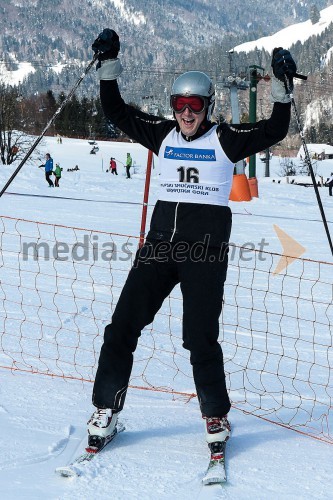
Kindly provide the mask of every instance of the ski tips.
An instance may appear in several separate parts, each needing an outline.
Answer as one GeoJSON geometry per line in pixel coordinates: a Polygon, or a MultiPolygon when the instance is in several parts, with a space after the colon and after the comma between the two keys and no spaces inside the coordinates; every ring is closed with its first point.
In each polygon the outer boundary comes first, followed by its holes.
{"type": "Polygon", "coordinates": [[[111,443],[116,435],[125,430],[124,424],[118,422],[114,432],[109,438],[105,440],[100,450],[95,447],[85,447],[83,453],[76,456],[75,455],[70,464],[55,468],[55,472],[58,476],[66,478],[73,478],[83,476],[85,473],[85,469],[86,465],[92,461],[109,443],[111,443]]]}
{"type": "Polygon", "coordinates": [[[222,484],[227,482],[227,481],[226,477],[214,477],[212,478],[204,478],[202,479],[202,483],[205,487],[206,486],[214,484],[222,484]]]}
{"type": "Polygon", "coordinates": [[[59,476],[63,477],[70,478],[78,477],[80,474],[73,468],[69,466],[60,466],[55,469],[55,473],[59,476]]]}

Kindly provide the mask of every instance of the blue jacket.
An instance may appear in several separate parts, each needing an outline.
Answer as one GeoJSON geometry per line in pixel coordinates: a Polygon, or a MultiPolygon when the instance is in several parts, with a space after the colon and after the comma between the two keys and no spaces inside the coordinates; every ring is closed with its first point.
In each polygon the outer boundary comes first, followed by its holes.
{"type": "Polygon", "coordinates": [[[51,158],[49,158],[46,162],[44,166],[45,167],[45,171],[46,173],[52,171],[53,171],[53,159],[51,158]]]}

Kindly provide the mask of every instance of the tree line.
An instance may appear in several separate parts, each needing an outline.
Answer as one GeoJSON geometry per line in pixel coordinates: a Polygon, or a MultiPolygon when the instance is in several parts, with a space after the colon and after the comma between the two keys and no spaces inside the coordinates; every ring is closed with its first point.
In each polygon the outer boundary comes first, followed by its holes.
{"type": "MultiPolygon", "coordinates": [[[[0,163],[8,165],[21,158],[29,143],[29,135],[38,136],[58,109],[66,99],[66,94],[62,91],[56,99],[51,89],[44,93],[36,93],[28,97],[23,97],[17,88],[0,83],[0,163]]],[[[83,97],[79,98],[74,95],[54,121],[48,132],[49,134],[76,138],[109,139],[116,139],[125,137],[116,127],[105,118],[99,99],[83,97]]]]}

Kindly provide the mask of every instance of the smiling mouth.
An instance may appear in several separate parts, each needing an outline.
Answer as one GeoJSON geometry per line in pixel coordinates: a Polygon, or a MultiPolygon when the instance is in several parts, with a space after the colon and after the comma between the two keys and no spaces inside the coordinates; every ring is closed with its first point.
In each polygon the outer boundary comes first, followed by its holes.
{"type": "Polygon", "coordinates": [[[190,125],[194,123],[194,119],[186,119],[184,118],[182,119],[185,124],[186,125],[190,125]]]}

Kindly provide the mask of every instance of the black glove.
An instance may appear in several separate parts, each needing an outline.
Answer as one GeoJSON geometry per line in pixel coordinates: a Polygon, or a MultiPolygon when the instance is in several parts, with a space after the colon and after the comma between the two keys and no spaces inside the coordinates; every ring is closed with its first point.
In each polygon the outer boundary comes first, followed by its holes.
{"type": "Polygon", "coordinates": [[[92,49],[95,53],[99,52],[100,53],[98,57],[99,62],[97,65],[97,70],[101,66],[100,62],[109,59],[116,59],[118,55],[120,48],[119,36],[114,30],[106,28],[99,35],[92,45],[92,49]]]}
{"type": "Polygon", "coordinates": [[[286,76],[288,80],[289,85],[287,90],[292,91],[293,89],[293,78],[296,74],[297,70],[296,64],[291,55],[289,51],[282,48],[283,47],[277,47],[279,48],[274,48],[273,53],[271,66],[272,66],[274,76],[281,81],[286,84],[285,77],[286,76]]]}

